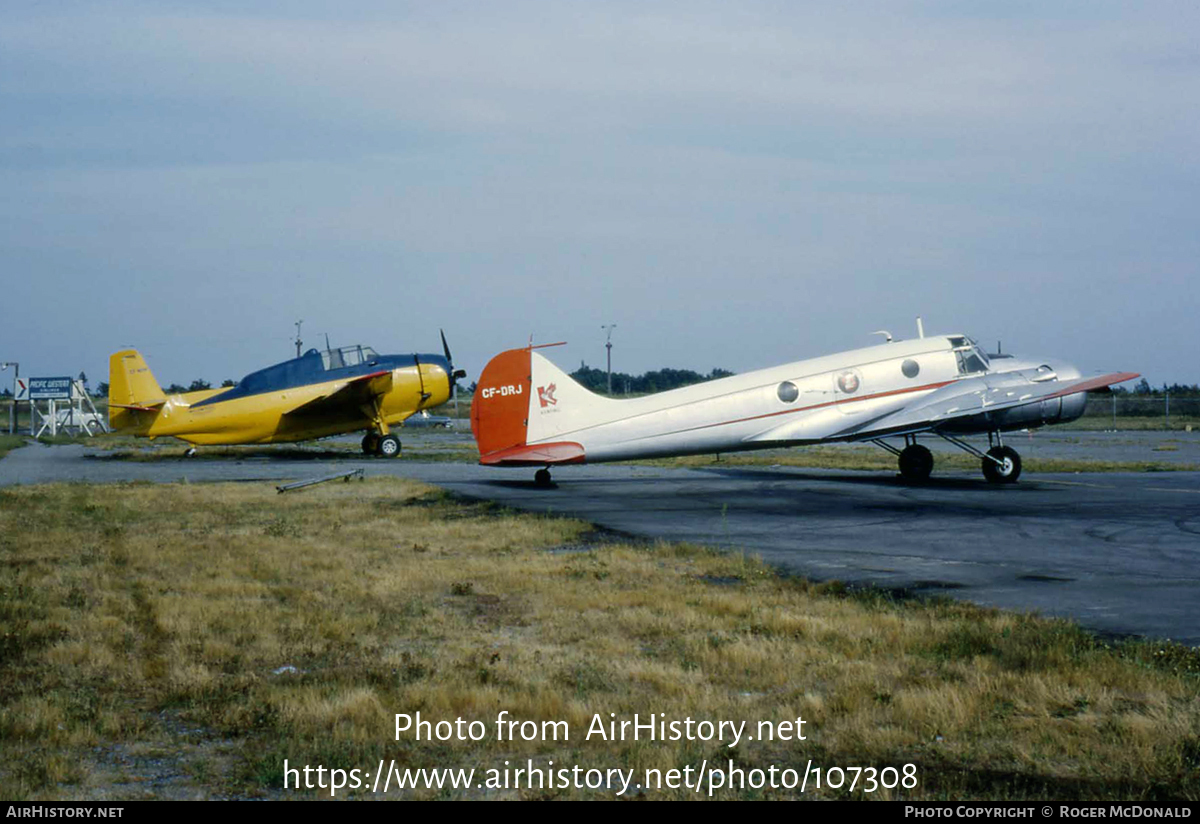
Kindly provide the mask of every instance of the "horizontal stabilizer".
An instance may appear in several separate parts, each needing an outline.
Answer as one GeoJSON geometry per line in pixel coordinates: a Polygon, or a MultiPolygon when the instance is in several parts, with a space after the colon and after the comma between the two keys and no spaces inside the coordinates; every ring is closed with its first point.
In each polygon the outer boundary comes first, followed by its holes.
{"type": "Polygon", "coordinates": [[[492,452],[481,456],[480,463],[484,465],[503,466],[542,466],[560,464],[583,463],[585,459],[584,448],[577,442],[558,442],[533,445],[517,446],[492,452]]]}
{"type": "Polygon", "coordinates": [[[109,403],[109,408],[115,408],[146,412],[155,412],[166,403],[166,399],[162,398],[143,401],[136,404],[131,404],[109,403]]]}

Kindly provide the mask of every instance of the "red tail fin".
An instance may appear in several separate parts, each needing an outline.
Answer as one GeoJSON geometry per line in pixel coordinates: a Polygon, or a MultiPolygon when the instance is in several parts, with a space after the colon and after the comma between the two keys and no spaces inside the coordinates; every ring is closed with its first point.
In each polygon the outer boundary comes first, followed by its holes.
{"type": "Polygon", "coordinates": [[[471,424],[481,457],[496,452],[526,445],[531,383],[531,349],[524,348],[505,351],[497,355],[487,364],[478,381],[472,405],[471,424]]]}

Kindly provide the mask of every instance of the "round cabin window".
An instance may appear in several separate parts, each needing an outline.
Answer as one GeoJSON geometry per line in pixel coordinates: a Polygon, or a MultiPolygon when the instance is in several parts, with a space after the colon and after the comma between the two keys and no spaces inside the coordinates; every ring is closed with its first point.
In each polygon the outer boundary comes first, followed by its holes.
{"type": "Polygon", "coordinates": [[[902,372],[906,378],[914,378],[919,374],[920,368],[919,364],[914,359],[905,359],[901,366],[902,372]]]}
{"type": "Polygon", "coordinates": [[[856,373],[852,371],[846,371],[839,375],[837,379],[837,384],[840,390],[847,394],[852,394],[857,391],[860,385],[860,381],[856,373]]]}
{"type": "Polygon", "coordinates": [[[786,403],[792,403],[797,400],[799,393],[797,386],[793,383],[789,382],[783,382],[778,386],[777,393],[780,400],[786,403]]]}

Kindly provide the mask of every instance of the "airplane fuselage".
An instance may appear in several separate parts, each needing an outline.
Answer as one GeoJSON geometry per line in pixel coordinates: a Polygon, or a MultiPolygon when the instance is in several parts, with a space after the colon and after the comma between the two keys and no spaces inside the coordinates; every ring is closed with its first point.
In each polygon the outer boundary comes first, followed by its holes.
{"type": "MultiPolygon", "coordinates": [[[[916,445],[916,434],[932,433],[951,438],[976,432],[998,437],[1001,432],[1072,420],[1083,414],[1087,391],[1136,377],[1133,373],[1118,373],[1082,380],[1078,369],[1060,361],[1020,360],[1007,356],[988,356],[965,335],[943,335],[900,341],[795,362],[639,398],[612,399],[587,391],[532,347],[504,352],[493,358],[481,375],[472,408],[472,424],[483,465],[535,466],[730,452],[828,442],[871,441],[901,457],[901,473],[913,477],[927,476],[933,461],[928,449],[916,445]],[[882,439],[903,435],[906,455],[882,439]]],[[[1000,442],[987,453],[955,440],[960,447],[981,458],[988,478],[1009,482],[1019,475],[1019,456],[1000,442]]]]}
{"type": "MultiPolygon", "coordinates": [[[[895,342],[787,364],[640,398],[604,401],[596,406],[593,420],[572,417],[564,427],[557,424],[560,405],[569,401],[558,389],[559,403],[543,406],[535,399],[531,406],[528,443],[569,439],[583,445],[588,463],[667,455],[712,453],[806,444],[831,440],[854,440],[862,423],[885,415],[954,382],[983,374],[963,371],[949,336],[895,342]],[[612,414],[608,404],[620,404],[620,419],[604,420],[612,414]]],[[[1048,420],[1038,419],[1037,424],[1072,419],[1083,413],[1083,403],[1068,404],[1066,419],[1061,408],[1048,409],[1048,420]]],[[[988,372],[995,385],[1002,385],[1005,375],[1023,369],[988,372]]],[[[1060,363],[1055,372],[1073,378],[1079,372],[1060,363]]],[[[1031,420],[1007,427],[1035,425],[1031,420]]]]}
{"type": "MultiPolygon", "coordinates": [[[[328,381],[223,400],[219,391],[206,391],[169,396],[160,413],[144,434],[149,437],[173,436],[198,445],[295,442],[367,429],[363,411],[355,409],[340,413],[329,413],[313,419],[295,419],[283,414],[284,410],[305,404],[329,392],[339,382],[328,381]]],[[[391,370],[396,389],[382,396],[380,402],[382,416],[389,425],[397,425],[420,409],[439,405],[449,399],[445,370],[433,364],[422,363],[419,367],[426,387],[436,387],[428,399],[422,402],[416,364],[391,370]]]]}
{"type": "MultiPolygon", "coordinates": [[[[234,387],[168,395],[152,408],[139,408],[136,402],[119,410],[120,414],[112,419],[121,432],[153,438],[171,436],[200,445],[294,442],[333,435],[399,424],[417,411],[446,402],[451,393],[450,363],[440,355],[375,356],[355,365],[330,368],[315,349],[301,357],[250,374],[234,387]],[[360,393],[361,397],[342,403],[320,403],[348,386],[373,381],[388,388],[378,394],[360,393]]],[[[140,368],[140,355],[132,368],[140,368]]]]}

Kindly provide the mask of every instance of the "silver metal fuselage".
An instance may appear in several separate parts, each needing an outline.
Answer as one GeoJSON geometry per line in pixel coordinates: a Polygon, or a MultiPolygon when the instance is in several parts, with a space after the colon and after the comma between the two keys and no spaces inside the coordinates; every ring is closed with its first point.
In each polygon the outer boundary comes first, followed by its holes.
{"type": "MultiPolygon", "coordinates": [[[[1075,419],[1084,412],[1085,393],[1013,406],[1025,388],[1047,381],[1079,378],[1079,370],[1063,362],[1024,360],[1006,357],[989,360],[968,337],[951,335],[893,342],[769,368],[644,397],[618,400],[597,396],[584,389],[537,352],[533,352],[527,442],[530,446],[566,442],[581,444],[587,463],[675,455],[730,452],[823,442],[867,440],[906,433],[904,424],[888,428],[886,418],[942,394],[966,395],[963,405],[948,407],[944,423],[933,428],[960,434],[1023,428],[1075,419]],[[551,402],[542,402],[541,388],[553,388],[551,402]],[[988,407],[1002,402],[1010,405],[992,412],[988,407]]],[[[908,431],[931,431],[928,420],[908,431]]]]}

